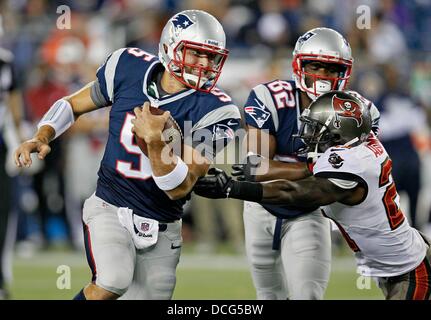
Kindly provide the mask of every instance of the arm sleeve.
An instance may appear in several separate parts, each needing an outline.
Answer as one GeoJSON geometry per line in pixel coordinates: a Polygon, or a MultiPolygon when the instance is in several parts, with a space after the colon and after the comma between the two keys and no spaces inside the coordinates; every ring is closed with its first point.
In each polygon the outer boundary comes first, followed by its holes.
{"type": "Polygon", "coordinates": [[[105,98],[105,97],[101,91],[100,85],[98,79],[91,84],[91,92],[90,92],[92,100],[97,107],[104,107],[109,105],[108,101],[105,98]]]}

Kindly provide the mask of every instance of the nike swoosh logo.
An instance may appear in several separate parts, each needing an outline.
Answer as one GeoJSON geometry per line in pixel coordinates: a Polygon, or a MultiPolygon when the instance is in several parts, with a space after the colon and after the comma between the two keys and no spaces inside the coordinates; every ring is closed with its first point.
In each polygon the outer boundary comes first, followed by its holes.
{"type": "Polygon", "coordinates": [[[239,124],[235,121],[230,120],[227,124],[228,125],[234,125],[239,124]]]}
{"type": "Polygon", "coordinates": [[[171,244],[171,249],[176,249],[181,248],[181,245],[175,246],[173,245],[175,244],[171,244]]]}

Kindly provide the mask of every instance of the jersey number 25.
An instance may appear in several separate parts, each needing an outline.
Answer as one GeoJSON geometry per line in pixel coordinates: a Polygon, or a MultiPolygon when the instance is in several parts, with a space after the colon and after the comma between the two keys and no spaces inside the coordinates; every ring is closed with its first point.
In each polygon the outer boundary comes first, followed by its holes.
{"type": "Polygon", "coordinates": [[[391,173],[392,169],[392,161],[388,156],[384,161],[381,166],[381,171],[379,181],[379,187],[383,187],[387,185],[384,195],[382,200],[384,205],[391,229],[393,230],[401,225],[405,218],[403,213],[395,201],[398,195],[395,185],[393,181],[391,173]]]}

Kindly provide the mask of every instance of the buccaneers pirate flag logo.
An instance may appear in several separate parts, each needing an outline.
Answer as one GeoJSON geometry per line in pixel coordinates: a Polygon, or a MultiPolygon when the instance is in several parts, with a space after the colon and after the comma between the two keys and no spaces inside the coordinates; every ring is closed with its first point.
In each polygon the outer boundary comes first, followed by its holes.
{"type": "Polygon", "coordinates": [[[351,118],[356,121],[358,127],[362,126],[362,112],[361,107],[358,103],[353,100],[347,99],[343,99],[336,96],[338,95],[334,95],[332,99],[332,105],[335,112],[335,116],[334,125],[338,130],[341,125],[340,121],[340,117],[347,118],[351,118]]]}

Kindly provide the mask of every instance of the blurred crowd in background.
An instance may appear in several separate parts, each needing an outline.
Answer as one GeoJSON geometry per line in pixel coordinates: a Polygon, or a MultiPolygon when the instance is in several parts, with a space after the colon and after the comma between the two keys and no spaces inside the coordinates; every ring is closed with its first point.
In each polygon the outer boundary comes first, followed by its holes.
{"type": "MultiPolygon", "coordinates": [[[[225,0],[86,0],[64,1],[30,0],[0,1],[2,28],[0,46],[11,51],[14,56],[14,72],[22,101],[22,120],[19,133],[22,140],[31,137],[40,118],[56,100],[74,91],[95,78],[95,71],[111,51],[124,46],[139,47],[152,53],[158,52],[158,42],[161,31],[168,18],[178,11],[191,8],[205,10],[219,19],[225,28],[230,55],[218,85],[230,93],[238,106],[243,106],[251,88],[260,83],[277,78],[290,80],[292,51],[297,38],[309,29],[320,26],[331,27],[343,34],[350,42],[355,60],[350,86],[375,103],[381,112],[381,138],[394,162],[393,174],[402,197],[403,207],[413,225],[431,234],[430,206],[431,202],[431,153],[429,131],[431,110],[431,0],[225,0]],[[63,4],[71,9],[71,29],[58,29],[57,21],[64,11],[56,11],[63,4]],[[370,29],[358,29],[358,20],[363,13],[369,9],[371,21],[370,29]]],[[[35,160],[32,168],[19,173],[9,162],[8,173],[13,177],[11,185],[14,221],[11,225],[12,235],[16,229],[17,253],[23,255],[61,243],[82,251],[81,210],[83,202],[95,189],[99,162],[103,154],[108,122],[109,109],[96,111],[79,119],[71,130],[52,143],[52,153],[43,162],[35,160]]],[[[242,204],[238,201],[213,201],[195,197],[187,208],[187,213],[184,218],[184,240],[196,243],[196,250],[207,253],[216,251],[220,242],[228,242],[235,252],[243,251],[242,204]]],[[[0,191],[6,187],[2,181],[0,191]]]]}

